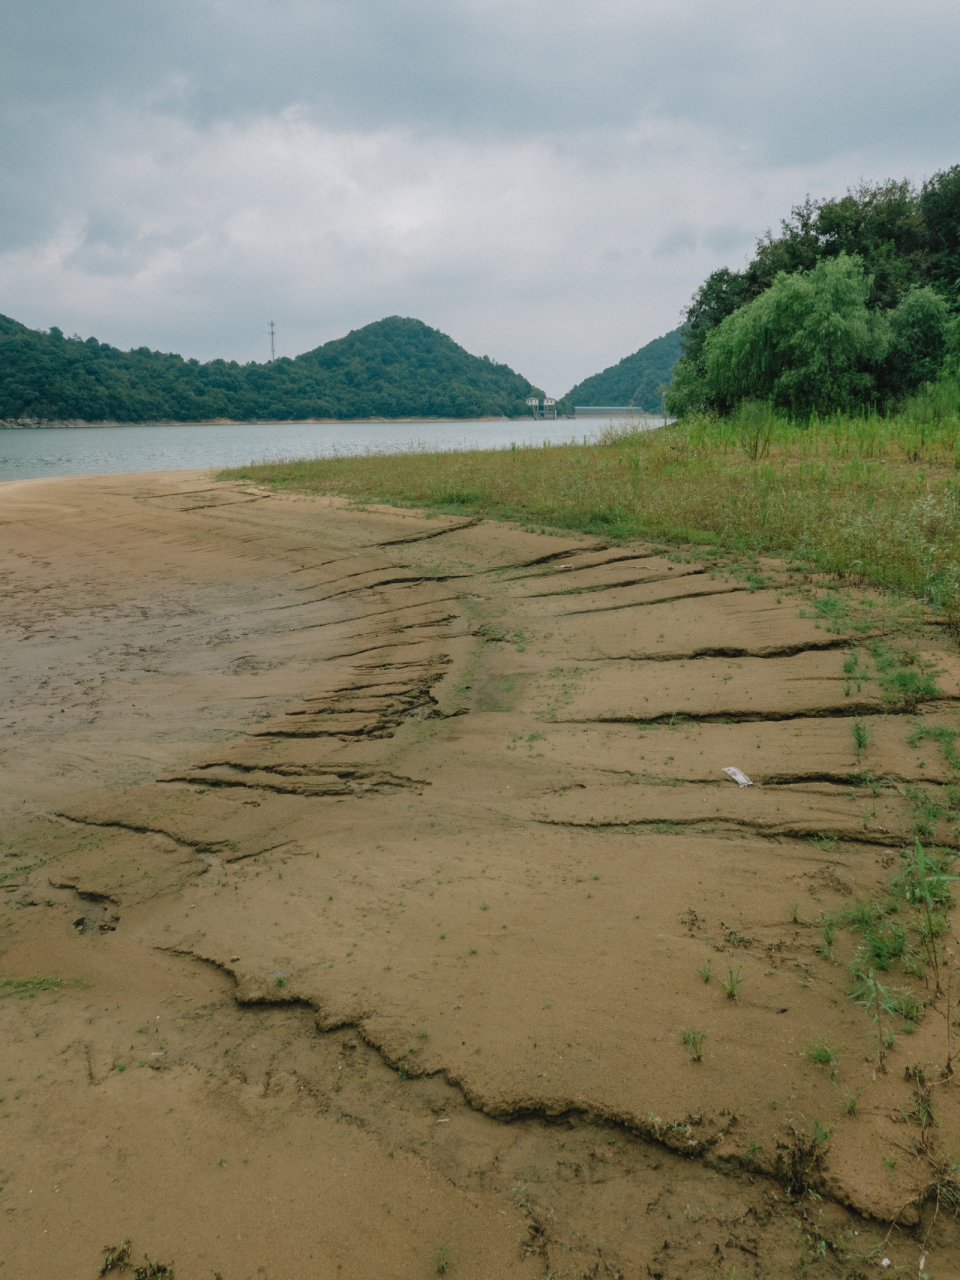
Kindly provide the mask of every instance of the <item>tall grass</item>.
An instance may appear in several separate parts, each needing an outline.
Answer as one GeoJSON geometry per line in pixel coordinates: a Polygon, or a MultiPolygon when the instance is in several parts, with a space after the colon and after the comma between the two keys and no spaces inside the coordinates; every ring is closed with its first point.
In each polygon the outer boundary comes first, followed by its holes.
{"type": "Polygon", "coordinates": [[[799,424],[775,414],[767,404],[745,404],[738,416],[722,420],[702,417],[650,431],[633,424],[613,424],[592,443],[445,453],[374,454],[254,465],[222,473],[223,477],[255,480],[271,486],[510,518],[620,538],[636,537],[712,544],[736,551],[800,557],[826,571],[925,597],[954,621],[960,618],[960,397],[948,384],[918,396],[897,416],[836,417],[799,424]]]}

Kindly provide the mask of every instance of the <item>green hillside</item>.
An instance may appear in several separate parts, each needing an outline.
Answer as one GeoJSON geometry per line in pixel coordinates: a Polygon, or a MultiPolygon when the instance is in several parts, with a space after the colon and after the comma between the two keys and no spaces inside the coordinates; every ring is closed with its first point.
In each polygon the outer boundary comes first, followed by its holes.
{"type": "Polygon", "coordinates": [[[375,322],[299,356],[263,364],[218,360],[203,362],[141,348],[125,352],[93,339],[68,338],[55,326],[48,332],[33,331],[9,318],[0,317],[0,420],[28,419],[137,422],[167,420],[187,422],[221,418],[243,421],[323,419],[521,417],[530,416],[525,397],[544,394],[506,365],[472,355],[443,334],[415,319],[394,316],[375,322]]]}
{"type": "Polygon", "coordinates": [[[672,368],[681,353],[679,328],[652,341],[633,354],[601,372],[586,379],[571,389],[564,399],[575,405],[635,406],[649,412],[658,412],[662,405],[659,388],[670,382],[672,368]]]}

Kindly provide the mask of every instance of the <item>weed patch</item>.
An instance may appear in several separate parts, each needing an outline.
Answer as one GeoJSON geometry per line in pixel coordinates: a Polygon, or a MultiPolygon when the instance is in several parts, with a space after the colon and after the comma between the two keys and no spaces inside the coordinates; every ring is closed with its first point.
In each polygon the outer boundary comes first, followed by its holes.
{"type": "MultiPolygon", "coordinates": [[[[692,418],[658,430],[609,428],[591,443],[436,453],[423,451],[263,463],[221,472],[221,478],[256,482],[273,488],[322,493],[516,520],[528,527],[583,531],[614,539],[645,538],[663,544],[696,543],[751,557],[761,553],[790,556],[820,571],[907,593],[928,603],[953,626],[960,622],[960,514],[956,497],[956,424],[950,419],[922,424],[902,416],[838,417],[799,424],[774,416],[764,427],[764,446],[744,448],[744,439],[756,440],[755,426],[737,419],[692,418]]],[[[833,631],[873,629],[842,598],[826,595],[812,604],[818,621],[833,631]]],[[[748,590],[764,584],[753,569],[743,579],[748,590]]]]}
{"type": "Polygon", "coordinates": [[[129,1273],[134,1280],[174,1280],[173,1263],[163,1263],[157,1260],[151,1261],[147,1254],[143,1255],[144,1260],[142,1264],[133,1262],[131,1258],[131,1241],[125,1238],[119,1245],[104,1246],[104,1260],[98,1272],[101,1277],[112,1273],[121,1275],[129,1273]]]}
{"type": "Polygon", "coordinates": [[[19,979],[9,978],[0,980],[0,998],[11,996],[16,996],[21,999],[33,997],[39,992],[58,991],[64,988],[84,988],[88,985],[83,979],[77,979],[69,980],[60,978],[44,977],[36,977],[29,979],[19,979]]]}

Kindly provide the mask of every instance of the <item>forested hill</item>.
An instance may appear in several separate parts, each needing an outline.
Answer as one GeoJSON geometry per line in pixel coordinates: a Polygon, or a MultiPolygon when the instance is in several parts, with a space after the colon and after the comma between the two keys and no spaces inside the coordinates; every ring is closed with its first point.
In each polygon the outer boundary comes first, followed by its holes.
{"type": "Polygon", "coordinates": [[[139,422],[165,420],[188,422],[220,418],[241,421],[439,417],[528,416],[527,396],[544,394],[506,365],[472,355],[442,333],[415,319],[394,316],[375,322],[295,358],[282,358],[264,364],[217,360],[204,362],[140,348],[126,352],[93,339],[67,338],[56,326],[48,332],[33,331],[9,318],[0,317],[0,420],[63,420],[139,422]]]}
{"type": "Polygon", "coordinates": [[[574,405],[634,406],[650,412],[657,412],[662,406],[660,388],[670,382],[672,368],[681,354],[680,328],[652,341],[633,354],[624,358],[618,363],[576,385],[564,398],[574,405]]]}

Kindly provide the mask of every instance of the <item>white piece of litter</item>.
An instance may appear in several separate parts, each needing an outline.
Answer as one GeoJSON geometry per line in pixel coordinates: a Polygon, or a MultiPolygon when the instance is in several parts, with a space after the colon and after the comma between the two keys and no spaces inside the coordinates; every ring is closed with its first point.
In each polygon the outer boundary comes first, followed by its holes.
{"type": "Polygon", "coordinates": [[[735,767],[726,767],[721,770],[739,784],[739,787],[743,788],[748,786],[752,786],[753,782],[739,769],[735,767]]]}

